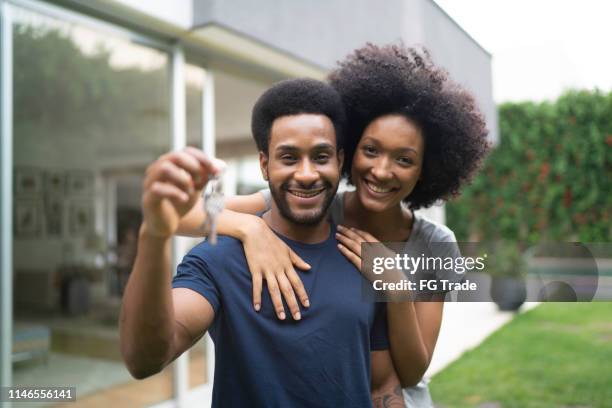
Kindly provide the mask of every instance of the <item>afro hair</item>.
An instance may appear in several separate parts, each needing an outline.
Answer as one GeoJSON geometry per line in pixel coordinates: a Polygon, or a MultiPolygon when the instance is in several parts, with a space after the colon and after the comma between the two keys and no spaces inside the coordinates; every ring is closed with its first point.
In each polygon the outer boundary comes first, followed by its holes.
{"type": "Polygon", "coordinates": [[[425,147],[421,177],[413,190],[403,201],[412,209],[427,207],[441,199],[447,199],[458,194],[461,186],[468,182],[479,167],[489,147],[486,137],[488,133],[484,118],[471,94],[450,79],[446,71],[434,65],[427,50],[411,48],[400,45],[377,46],[369,44],[352,52],[329,76],[330,83],[340,94],[345,107],[348,123],[346,139],[344,144],[345,158],[343,174],[350,179],[350,169],[357,145],[365,129],[374,119],[387,114],[400,114],[417,123],[421,128],[425,143],[425,147]]]}
{"type": "Polygon", "coordinates": [[[332,122],[335,130],[337,146],[339,150],[343,144],[346,125],[346,116],[340,96],[336,90],[328,84],[317,80],[305,78],[299,78],[278,82],[261,95],[253,107],[251,126],[252,133],[258,149],[267,154],[271,130],[274,120],[283,116],[302,114],[319,114],[327,116],[332,122]]]}

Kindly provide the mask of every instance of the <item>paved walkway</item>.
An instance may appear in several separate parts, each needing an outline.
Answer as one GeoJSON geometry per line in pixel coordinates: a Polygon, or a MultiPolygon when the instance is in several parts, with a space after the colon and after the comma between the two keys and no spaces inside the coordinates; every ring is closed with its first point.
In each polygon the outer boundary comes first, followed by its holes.
{"type": "MultiPolygon", "coordinates": [[[[508,322],[516,315],[512,312],[500,312],[494,303],[482,302],[467,303],[447,302],[444,307],[444,315],[441,330],[431,364],[426,374],[427,377],[431,377],[461,356],[464,352],[477,346],[492,333],[508,322]]],[[[522,305],[521,313],[538,305],[537,301],[522,305]]]]}

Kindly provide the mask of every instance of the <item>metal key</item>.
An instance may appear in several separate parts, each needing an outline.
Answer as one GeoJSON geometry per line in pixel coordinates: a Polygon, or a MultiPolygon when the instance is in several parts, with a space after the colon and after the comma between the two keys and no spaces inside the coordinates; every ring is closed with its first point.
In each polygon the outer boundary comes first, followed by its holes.
{"type": "Polygon", "coordinates": [[[210,178],[204,193],[204,210],[206,213],[206,217],[205,228],[208,233],[208,239],[211,245],[216,245],[217,239],[217,234],[216,227],[217,217],[222,211],[224,207],[224,196],[221,175],[217,175],[210,178]]]}

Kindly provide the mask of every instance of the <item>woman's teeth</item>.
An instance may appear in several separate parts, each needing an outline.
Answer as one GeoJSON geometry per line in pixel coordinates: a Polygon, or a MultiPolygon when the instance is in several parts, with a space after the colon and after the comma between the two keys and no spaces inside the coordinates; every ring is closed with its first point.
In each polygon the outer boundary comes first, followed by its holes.
{"type": "Polygon", "coordinates": [[[377,193],[388,193],[392,191],[392,188],[384,188],[376,185],[367,181],[366,182],[367,186],[373,191],[377,193]]]}

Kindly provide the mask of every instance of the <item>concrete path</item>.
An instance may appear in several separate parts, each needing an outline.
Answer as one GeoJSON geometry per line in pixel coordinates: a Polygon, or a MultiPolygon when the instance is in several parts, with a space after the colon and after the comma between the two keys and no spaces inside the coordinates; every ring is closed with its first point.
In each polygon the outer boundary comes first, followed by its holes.
{"type": "MultiPolygon", "coordinates": [[[[442,326],[432,361],[425,377],[431,377],[461,356],[464,352],[477,346],[492,333],[508,322],[516,315],[512,312],[500,312],[494,303],[486,302],[460,303],[456,302],[449,302],[445,304],[442,326]]],[[[538,305],[538,302],[530,302],[523,305],[520,312],[528,310],[538,305]]]]}

